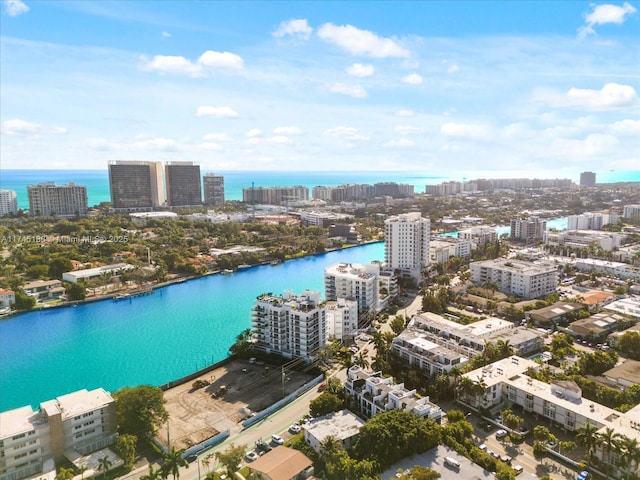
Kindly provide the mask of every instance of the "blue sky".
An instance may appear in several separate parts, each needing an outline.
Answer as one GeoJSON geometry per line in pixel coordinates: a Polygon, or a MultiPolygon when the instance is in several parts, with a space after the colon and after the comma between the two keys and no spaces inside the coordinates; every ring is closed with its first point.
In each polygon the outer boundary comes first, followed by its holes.
{"type": "Polygon", "coordinates": [[[246,170],[407,170],[433,174],[452,171],[523,172],[543,174],[610,169],[640,169],[640,5],[634,2],[593,3],[578,1],[323,2],[113,1],[3,0],[0,36],[1,168],[105,169],[109,159],[197,161],[205,171],[246,170]]]}

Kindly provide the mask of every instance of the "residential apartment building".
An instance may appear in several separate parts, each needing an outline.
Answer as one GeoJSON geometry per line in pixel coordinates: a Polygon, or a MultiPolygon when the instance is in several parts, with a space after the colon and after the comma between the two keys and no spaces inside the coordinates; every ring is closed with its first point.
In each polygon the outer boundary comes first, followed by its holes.
{"type": "Polygon", "coordinates": [[[446,262],[452,257],[467,258],[471,253],[471,247],[472,245],[470,240],[448,237],[431,237],[429,246],[430,256],[430,263],[433,264],[446,262]]]}
{"type": "Polygon", "coordinates": [[[566,264],[570,264],[578,271],[582,273],[595,273],[603,275],[610,275],[624,280],[631,279],[640,279],[640,268],[630,264],[619,262],[589,258],[579,258],[559,257],[557,256],[552,259],[561,265],[566,264]]]}
{"type": "Polygon", "coordinates": [[[358,313],[361,325],[371,320],[377,311],[379,296],[379,282],[378,277],[380,266],[374,263],[366,265],[357,264],[339,263],[326,268],[324,274],[325,296],[327,300],[337,300],[340,298],[346,298],[353,299],[357,302],[358,308],[358,313]]]}
{"type": "MultiPolygon", "coordinates": [[[[517,405],[521,406],[525,412],[533,412],[542,418],[541,423],[548,421],[570,432],[575,432],[589,423],[599,428],[599,434],[608,428],[623,436],[640,441],[640,405],[625,413],[620,412],[582,397],[582,391],[574,381],[556,380],[550,384],[529,377],[526,373],[529,369],[538,369],[539,365],[533,361],[513,356],[462,375],[475,383],[482,379],[484,392],[476,395],[470,392],[461,392],[457,401],[473,409],[484,408],[494,412],[517,405]]],[[[619,452],[613,452],[607,457],[606,447],[598,445],[594,454],[602,461],[609,464],[614,471],[619,452]]]]}
{"type": "Polygon", "coordinates": [[[253,205],[258,204],[281,205],[288,205],[292,202],[301,201],[305,201],[309,199],[309,195],[308,188],[303,186],[293,186],[291,187],[253,187],[243,189],[243,202],[253,205]]]}
{"type": "Polygon", "coordinates": [[[472,227],[458,231],[458,239],[470,241],[473,250],[484,247],[488,243],[494,243],[498,241],[498,236],[495,228],[486,226],[478,226],[476,227],[472,227]]]}
{"type": "Polygon", "coordinates": [[[84,216],[87,214],[88,206],[87,190],[85,186],[81,186],[71,182],[65,185],[57,185],[53,182],[43,182],[36,185],[28,185],[27,188],[29,203],[29,215],[33,217],[47,216],[68,217],[84,216]]]}
{"type": "Polygon", "coordinates": [[[17,480],[27,477],[36,477],[44,472],[45,463],[52,459],[58,465],[65,461],[73,461],[74,457],[87,454],[106,447],[113,443],[116,433],[116,413],[115,402],[109,393],[100,388],[92,391],[82,390],[41,403],[38,412],[27,406],[0,413],[0,480],[17,480]]]}
{"type": "Polygon", "coordinates": [[[580,175],[580,186],[583,187],[594,187],[596,184],[596,173],[594,172],[582,172],[580,175]]]}
{"type": "Polygon", "coordinates": [[[290,291],[285,292],[281,297],[270,294],[263,294],[258,297],[252,312],[252,323],[257,342],[256,347],[263,350],[267,353],[276,353],[288,358],[298,358],[311,359],[318,348],[326,344],[328,337],[327,330],[326,307],[321,301],[320,292],[307,290],[297,297],[290,291]]]}
{"type": "Polygon", "coordinates": [[[327,334],[329,338],[334,338],[342,341],[353,338],[358,328],[358,304],[355,299],[339,298],[336,301],[326,301],[326,314],[327,334]]]}
{"type": "Polygon", "coordinates": [[[620,247],[625,236],[617,232],[609,232],[597,230],[566,230],[564,231],[548,231],[544,232],[544,244],[552,246],[559,245],[563,245],[581,248],[590,248],[594,244],[598,246],[603,250],[607,251],[611,251],[620,247]]]}
{"type": "Polygon", "coordinates": [[[340,411],[335,412],[312,419],[303,425],[305,442],[313,448],[316,453],[321,453],[321,445],[327,437],[331,437],[340,442],[345,450],[349,449],[354,446],[359,434],[360,429],[365,423],[362,419],[348,410],[345,409],[340,411]]]}
{"type": "Polygon", "coordinates": [[[524,241],[528,243],[536,243],[543,240],[543,236],[546,229],[546,221],[535,216],[533,216],[526,219],[512,219],[510,223],[510,238],[512,239],[524,241]]]}
{"type": "Polygon", "coordinates": [[[428,397],[419,397],[415,389],[411,390],[405,388],[403,383],[395,384],[392,377],[382,377],[381,372],[367,373],[358,366],[352,366],[347,373],[347,379],[344,385],[345,391],[357,404],[361,414],[366,417],[371,417],[379,413],[394,410],[403,410],[412,412],[421,417],[433,419],[439,423],[443,412],[439,406],[431,402],[428,397]]]}
{"type": "Polygon", "coordinates": [[[167,162],[165,165],[165,176],[167,203],[170,208],[181,207],[198,206],[202,204],[201,183],[200,166],[193,162],[167,162]]]}
{"type": "Polygon", "coordinates": [[[634,222],[640,222],[640,203],[635,205],[625,205],[623,208],[623,212],[622,217],[629,221],[634,222]]]}
{"type": "Polygon", "coordinates": [[[592,212],[587,212],[579,215],[572,215],[568,216],[567,230],[602,230],[604,225],[615,224],[618,220],[618,215],[614,213],[592,212]]]}
{"type": "Polygon", "coordinates": [[[499,291],[507,295],[516,295],[524,299],[540,298],[555,292],[557,288],[557,268],[552,265],[542,265],[515,259],[497,259],[470,263],[470,270],[472,275],[471,280],[478,286],[488,281],[496,284],[499,291]]]}
{"type": "Polygon", "coordinates": [[[17,196],[15,191],[11,190],[4,189],[0,189],[0,217],[17,213],[18,209],[17,202],[17,196]]]}
{"type": "Polygon", "coordinates": [[[39,280],[37,281],[29,282],[21,287],[22,291],[26,294],[33,297],[38,301],[60,298],[66,292],[60,280],[39,280]]]}
{"type": "Polygon", "coordinates": [[[15,302],[15,292],[12,290],[8,289],[0,288],[0,307],[11,307],[15,302]]]}
{"type": "Polygon", "coordinates": [[[109,162],[109,180],[111,199],[111,208],[117,212],[126,212],[149,211],[166,205],[162,163],[158,162],[134,161],[124,161],[120,160],[109,162]]]}
{"type": "Polygon", "coordinates": [[[423,279],[429,264],[429,254],[430,220],[423,218],[419,212],[412,212],[388,218],[385,222],[385,263],[388,268],[399,272],[401,276],[410,277],[419,285],[423,279]]]}
{"type": "Polygon", "coordinates": [[[414,328],[409,327],[392,341],[391,349],[400,359],[409,365],[421,369],[426,376],[433,377],[437,375],[445,374],[455,367],[459,367],[468,361],[469,357],[458,351],[456,351],[429,340],[424,333],[414,328]]]}
{"type": "Polygon", "coordinates": [[[224,176],[212,173],[204,174],[203,180],[204,202],[205,205],[217,205],[224,204],[225,200],[224,181],[224,176]]]}

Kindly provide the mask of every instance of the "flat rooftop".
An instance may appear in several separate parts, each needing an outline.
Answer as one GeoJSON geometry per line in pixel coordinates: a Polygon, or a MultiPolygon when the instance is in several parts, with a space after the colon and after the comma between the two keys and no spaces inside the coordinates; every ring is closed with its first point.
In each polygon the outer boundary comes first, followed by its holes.
{"type": "Polygon", "coordinates": [[[32,407],[28,406],[21,407],[0,413],[0,439],[4,439],[34,429],[34,425],[38,424],[43,422],[39,413],[33,411],[32,407]]]}
{"type": "Polygon", "coordinates": [[[306,425],[302,427],[316,438],[321,441],[327,437],[331,436],[339,440],[343,440],[349,438],[358,434],[360,429],[365,423],[363,420],[347,409],[341,411],[335,412],[312,420],[306,425]]]}

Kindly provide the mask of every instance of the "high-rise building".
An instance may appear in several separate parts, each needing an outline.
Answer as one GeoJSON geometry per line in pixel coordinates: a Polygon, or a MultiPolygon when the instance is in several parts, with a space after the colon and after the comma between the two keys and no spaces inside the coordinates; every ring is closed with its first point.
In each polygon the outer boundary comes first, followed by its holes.
{"type": "Polygon", "coordinates": [[[167,198],[167,203],[169,207],[182,207],[202,205],[200,166],[192,162],[168,162],[165,166],[165,175],[167,198]]]}
{"type": "Polygon", "coordinates": [[[290,187],[252,187],[243,189],[243,202],[251,204],[260,204],[287,205],[291,202],[300,201],[305,201],[309,199],[309,195],[308,188],[303,186],[294,186],[290,187]]]}
{"type": "Polygon", "coordinates": [[[524,241],[528,243],[540,241],[543,239],[546,228],[546,221],[536,216],[532,216],[527,219],[512,219],[510,223],[510,238],[524,241]]]}
{"type": "Polygon", "coordinates": [[[141,211],[149,211],[164,205],[165,201],[162,162],[132,161],[114,161],[109,163],[109,179],[111,198],[111,206],[114,211],[132,212],[141,211]]]}
{"type": "Polygon", "coordinates": [[[252,323],[257,342],[254,346],[268,353],[276,353],[288,358],[298,358],[311,359],[316,351],[327,343],[327,336],[326,307],[321,301],[320,292],[307,290],[297,297],[292,292],[288,291],[281,296],[275,296],[271,294],[263,294],[258,297],[252,312],[252,323]]]}
{"type": "Polygon", "coordinates": [[[429,261],[430,220],[423,218],[419,212],[412,212],[388,218],[385,222],[385,262],[387,267],[400,272],[400,276],[411,277],[419,284],[425,276],[429,261]]]}
{"type": "Polygon", "coordinates": [[[17,197],[15,191],[11,190],[2,189],[0,192],[0,216],[5,216],[11,214],[16,214],[18,209],[17,206],[17,197]]]}
{"type": "Polygon", "coordinates": [[[224,176],[218,175],[212,173],[204,174],[203,180],[204,200],[204,205],[216,205],[225,203],[224,180],[224,176]]]}
{"type": "Polygon", "coordinates": [[[372,264],[366,265],[356,264],[340,263],[326,268],[324,273],[325,291],[325,296],[328,301],[336,301],[341,298],[348,299],[354,299],[358,305],[358,314],[360,319],[360,323],[365,323],[373,318],[378,306],[379,290],[379,282],[378,278],[379,268],[379,264],[372,264]]]}
{"type": "Polygon", "coordinates": [[[640,222],[640,204],[635,205],[625,205],[623,208],[623,212],[622,217],[629,221],[634,222],[640,222]]]}
{"type": "Polygon", "coordinates": [[[73,217],[86,215],[88,208],[88,200],[86,187],[71,182],[66,185],[57,185],[53,182],[45,182],[35,185],[27,185],[29,204],[29,214],[34,217],[43,216],[73,217]]]}
{"type": "Polygon", "coordinates": [[[592,187],[596,185],[596,176],[595,172],[582,172],[580,175],[580,186],[588,187],[592,187]]]}

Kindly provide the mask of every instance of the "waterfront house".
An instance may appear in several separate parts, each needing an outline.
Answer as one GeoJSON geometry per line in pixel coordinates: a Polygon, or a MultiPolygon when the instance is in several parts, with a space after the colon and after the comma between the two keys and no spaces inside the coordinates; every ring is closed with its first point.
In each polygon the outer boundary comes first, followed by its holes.
{"type": "Polygon", "coordinates": [[[8,289],[0,288],[0,310],[3,308],[10,308],[15,302],[15,291],[8,289]]]}
{"type": "Polygon", "coordinates": [[[35,298],[37,302],[60,298],[65,294],[65,290],[62,286],[62,282],[59,280],[39,280],[37,281],[29,282],[21,287],[23,292],[28,295],[35,298]]]}

